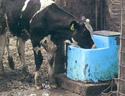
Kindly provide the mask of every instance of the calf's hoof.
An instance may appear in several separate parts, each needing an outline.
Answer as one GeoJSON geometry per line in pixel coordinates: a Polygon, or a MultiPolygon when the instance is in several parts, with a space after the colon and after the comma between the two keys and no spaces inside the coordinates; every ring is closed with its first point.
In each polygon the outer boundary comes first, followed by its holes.
{"type": "Polygon", "coordinates": [[[48,89],[53,89],[57,88],[56,84],[55,83],[51,84],[53,83],[50,84],[48,81],[47,83],[43,83],[42,86],[43,88],[48,89]]]}
{"type": "Polygon", "coordinates": [[[21,69],[22,74],[25,76],[29,75],[29,73],[28,66],[24,65],[26,66],[22,66],[21,69]]]}
{"type": "Polygon", "coordinates": [[[28,66],[24,65],[22,67],[22,71],[24,72],[28,72],[28,66]]]}
{"type": "Polygon", "coordinates": [[[49,80],[49,85],[51,89],[53,89],[57,88],[57,85],[54,79],[50,79],[52,80],[49,80]]]}
{"type": "Polygon", "coordinates": [[[56,89],[57,88],[57,84],[54,82],[52,83],[50,83],[50,87],[53,89],[56,89]]]}
{"type": "Polygon", "coordinates": [[[38,90],[42,89],[42,86],[38,85],[35,85],[35,88],[38,90]]]}
{"type": "Polygon", "coordinates": [[[49,84],[51,88],[57,88],[57,85],[54,77],[49,77],[49,84]]]}

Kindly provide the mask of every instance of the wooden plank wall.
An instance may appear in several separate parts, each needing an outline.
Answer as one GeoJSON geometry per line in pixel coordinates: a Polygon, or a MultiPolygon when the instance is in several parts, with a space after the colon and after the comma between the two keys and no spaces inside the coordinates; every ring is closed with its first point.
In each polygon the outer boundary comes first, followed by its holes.
{"type": "Polygon", "coordinates": [[[120,14],[121,16],[120,8],[120,0],[106,0],[106,22],[105,29],[109,29],[108,30],[120,32],[120,27],[121,19],[120,16],[121,18],[120,14]]]}
{"type": "Polygon", "coordinates": [[[108,30],[120,32],[120,0],[55,0],[57,4],[61,7],[65,9],[74,15],[79,18],[84,15],[85,17],[86,15],[86,17],[91,19],[91,23],[95,31],[96,30],[108,30]]]}
{"type": "Polygon", "coordinates": [[[96,23],[95,25],[96,21],[96,15],[95,11],[96,5],[95,7],[96,0],[55,0],[56,4],[60,6],[60,7],[64,9],[75,16],[79,19],[83,16],[85,16],[85,17],[90,19],[91,21],[91,23],[94,29],[95,29],[96,23]]]}

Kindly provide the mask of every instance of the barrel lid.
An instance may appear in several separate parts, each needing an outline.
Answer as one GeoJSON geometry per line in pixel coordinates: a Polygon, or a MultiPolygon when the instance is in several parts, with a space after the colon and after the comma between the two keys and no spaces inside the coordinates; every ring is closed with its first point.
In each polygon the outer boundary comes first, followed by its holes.
{"type": "Polygon", "coordinates": [[[100,31],[95,31],[94,30],[93,35],[98,35],[110,37],[111,36],[120,36],[120,32],[110,31],[106,30],[102,30],[100,31]]]}

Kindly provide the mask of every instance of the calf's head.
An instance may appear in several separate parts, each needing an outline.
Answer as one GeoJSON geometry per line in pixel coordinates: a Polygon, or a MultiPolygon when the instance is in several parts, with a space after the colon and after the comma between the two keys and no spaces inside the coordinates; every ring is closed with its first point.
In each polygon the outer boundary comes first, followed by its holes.
{"type": "Polygon", "coordinates": [[[75,21],[72,21],[70,25],[70,30],[72,33],[72,41],[75,42],[73,41],[77,42],[78,46],[80,46],[80,47],[88,49],[89,48],[93,48],[91,47],[95,44],[94,43],[92,39],[92,31],[91,33],[92,29],[92,28],[90,24],[89,25],[89,20],[88,19],[86,20],[82,23],[79,23],[75,21]]]}

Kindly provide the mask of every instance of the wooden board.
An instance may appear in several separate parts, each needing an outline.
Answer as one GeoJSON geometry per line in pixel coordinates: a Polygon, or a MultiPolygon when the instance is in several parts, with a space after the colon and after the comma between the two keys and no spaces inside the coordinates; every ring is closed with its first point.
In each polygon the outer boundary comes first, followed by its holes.
{"type": "Polygon", "coordinates": [[[110,84],[109,80],[108,82],[100,83],[93,84],[91,83],[86,83],[74,81],[67,78],[64,74],[59,74],[61,75],[56,76],[57,83],[63,88],[70,91],[81,95],[82,96],[97,96],[110,85],[110,84]]]}
{"type": "Polygon", "coordinates": [[[111,36],[120,36],[120,32],[116,32],[112,31],[100,30],[102,31],[94,31],[93,34],[95,35],[108,36],[108,37],[111,36]]]}

